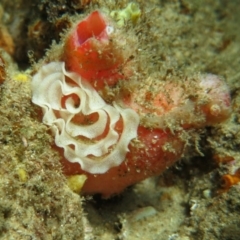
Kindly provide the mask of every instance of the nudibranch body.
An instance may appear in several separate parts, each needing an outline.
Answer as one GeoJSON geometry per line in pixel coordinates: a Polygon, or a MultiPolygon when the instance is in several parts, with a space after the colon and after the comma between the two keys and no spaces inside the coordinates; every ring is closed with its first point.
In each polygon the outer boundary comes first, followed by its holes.
{"type": "MultiPolygon", "coordinates": [[[[60,61],[51,62],[41,67],[33,78],[32,85],[33,94],[32,101],[43,109],[43,122],[51,127],[55,138],[55,147],[62,155],[63,172],[67,175],[84,174],[87,178],[82,190],[83,194],[92,194],[99,193],[105,197],[120,193],[127,187],[148,177],[159,174],[179,159],[184,151],[185,142],[182,134],[194,128],[198,128],[221,122],[227,118],[230,112],[230,97],[228,88],[224,82],[214,75],[203,75],[194,81],[195,94],[192,98],[181,84],[175,84],[154,80],[154,91],[149,91],[148,84],[150,77],[144,83],[140,83],[131,91],[126,91],[126,87],[120,90],[112,102],[106,102],[100,94],[105,85],[111,87],[122,81],[127,81],[132,86],[137,82],[131,83],[131,75],[135,72],[127,70],[131,64],[131,57],[136,48],[129,49],[128,37],[123,41],[125,35],[115,27],[113,22],[99,11],[94,11],[87,18],[80,22],[71,30],[66,39],[63,57],[60,61]],[[173,130],[167,123],[175,120],[178,127],[173,130]]],[[[185,84],[191,84],[190,80],[185,84]]]]}
{"type": "Polygon", "coordinates": [[[67,72],[63,62],[52,62],[42,67],[38,73],[33,78],[32,86],[34,91],[32,101],[36,104],[42,107],[44,113],[43,120],[44,123],[51,126],[55,136],[55,142],[57,146],[63,148],[65,158],[72,162],[76,162],[81,165],[81,169],[92,174],[101,174],[106,172],[112,167],[117,166],[124,161],[128,148],[128,144],[132,139],[137,137],[137,129],[139,122],[139,117],[136,112],[129,108],[122,108],[116,104],[110,105],[105,103],[97,92],[87,81],[83,81],[78,74],[71,72],[67,72]]]}
{"type": "Polygon", "coordinates": [[[162,171],[176,161],[181,153],[183,145],[182,141],[168,131],[164,131],[160,129],[148,129],[139,125],[139,116],[133,109],[120,107],[116,103],[112,105],[106,104],[94,88],[88,82],[81,79],[78,74],[66,71],[63,62],[52,62],[42,67],[39,72],[35,75],[32,82],[33,94],[32,102],[43,108],[43,122],[50,126],[55,136],[55,142],[56,146],[62,148],[64,157],[62,161],[64,168],[64,172],[68,175],[83,173],[88,176],[82,192],[91,193],[100,193],[106,196],[122,191],[127,186],[139,181],[150,175],[154,175],[162,171]],[[168,143],[174,148],[174,152],[162,149],[168,143]],[[134,143],[130,144],[133,139],[138,140],[134,143]]]}

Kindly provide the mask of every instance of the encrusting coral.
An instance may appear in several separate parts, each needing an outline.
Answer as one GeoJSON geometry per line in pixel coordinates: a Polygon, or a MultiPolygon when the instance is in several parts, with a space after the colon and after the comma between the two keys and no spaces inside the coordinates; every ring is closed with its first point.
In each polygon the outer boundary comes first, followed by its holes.
{"type": "Polygon", "coordinates": [[[104,198],[121,192],[128,186],[146,178],[160,173],[182,157],[188,139],[183,137],[193,129],[220,123],[230,115],[230,97],[228,87],[220,78],[213,74],[201,75],[187,79],[184,84],[165,82],[155,78],[154,74],[147,79],[142,79],[137,73],[140,66],[132,59],[136,58],[137,41],[134,35],[125,35],[123,30],[108,16],[100,11],[93,11],[89,16],[75,24],[63,40],[64,49],[58,60],[47,64],[43,64],[33,78],[32,84],[33,96],[32,101],[43,109],[43,122],[51,127],[55,136],[55,144],[59,147],[58,151],[63,155],[62,163],[64,167],[64,173],[68,175],[83,174],[87,177],[82,189],[82,193],[89,194],[101,193],[104,198]],[[112,91],[117,89],[109,101],[108,97],[112,91]]]}

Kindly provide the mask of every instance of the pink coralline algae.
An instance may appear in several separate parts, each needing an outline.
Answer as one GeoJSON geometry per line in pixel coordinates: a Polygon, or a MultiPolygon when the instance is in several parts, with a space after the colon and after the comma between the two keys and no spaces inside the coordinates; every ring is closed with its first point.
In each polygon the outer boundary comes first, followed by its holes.
{"type": "Polygon", "coordinates": [[[32,101],[43,109],[43,122],[51,127],[55,138],[55,147],[62,155],[63,172],[67,175],[82,174],[86,175],[87,179],[82,189],[82,194],[91,194],[100,193],[104,198],[119,193],[129,186],[151,176],[159,174],[182,157],[185,146],[184,134],[196,128],[217,124],[227,119],[230,113],[230,94],[227,86],[218,76],[210,74],[200,75],[193,80],[185,80],[184,84],[176,82],[161,81],[150,76],[144,83],[137,83],[131,80],[133,75],[131,57],[134,48],[130,49],[128,43],[124,38],[123,34],[108,17],[98,11],[94,11],[87,18],[76,24],[66,37],[63,58],[58,61],[45,64],[33,77],[32,86],[33,94],[32,101]],[[135,90],[129,92],[125,88],[121,89],[110,103],[104,100],[104,86],[113,87],[122,81],[127,81],[130,87],[135,86],[135,90]],[[194,92],[189,95],[189,89],[194,92]]]}

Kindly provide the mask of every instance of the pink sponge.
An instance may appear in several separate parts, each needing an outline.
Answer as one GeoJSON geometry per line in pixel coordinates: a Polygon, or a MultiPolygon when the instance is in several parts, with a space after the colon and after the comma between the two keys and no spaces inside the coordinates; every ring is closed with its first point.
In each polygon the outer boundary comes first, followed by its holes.
{"type": "Polygon", "coordinates": [[[87,18],[76,24],[70,32],[67,37],[64,48],[64,62],[65,60],[67,70],[77,72],[82,77],[87,80],[98,90],[104,86],[104,83],[111,85],[115,84],[118,80],[126,78],[124,74],[124,68],[128,60],[135,48],[130,45],[119,29],[117,29],[114,23],[99,11],[93,11],[87,18]]]}

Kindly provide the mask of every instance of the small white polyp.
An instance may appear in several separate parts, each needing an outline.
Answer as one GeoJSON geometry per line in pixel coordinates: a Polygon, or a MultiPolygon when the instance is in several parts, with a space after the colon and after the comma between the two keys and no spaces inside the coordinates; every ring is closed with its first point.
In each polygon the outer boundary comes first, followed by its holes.
{"type": "Polygon", "coordinates": [[[32,102],[42,107],[43,113],[43,122],[51,127],[55,136],[55,142],[57,146],[64,149],[64,155],[67,160],[71,162],[78,162],[83,170],[93,174],[100,174],[104,173],[113,167],[121,164],[124,160],[128,151],[128,146],[131,140],[137,137],[137,130],[139,123],[139,116],[133,109],[124,109],[114,103],[113,106],[106,103],[92,86],[80,78],[78,74],[71,72],[66,72],[64,62],[51,62],[41,68],[33,78],[32,83],[32,102]],[[82,125],[72,121],[73,117],[78,114],[89,115],[93,113],[98,113],[98,120],[92,124],[86,125],[82,125]],[[123,130],[121,134],[114,130],[116,124],[121,117],[124,125],[123,130]],[[107,127],[109,124],[109,131],[105,137],[95,141],[91,140],[101,135],[107,127]],[[79,105],[75,106],[72,97],[68,97],[73,94],[78,97],[80,101],[79,105]],[[67,98],[64,108],[61,102],[63,97],[67,98]],[[72,80],[66,82],[66,77],[72,80]]]}

